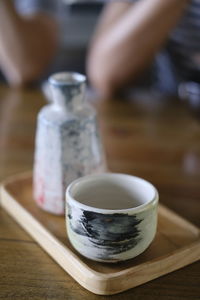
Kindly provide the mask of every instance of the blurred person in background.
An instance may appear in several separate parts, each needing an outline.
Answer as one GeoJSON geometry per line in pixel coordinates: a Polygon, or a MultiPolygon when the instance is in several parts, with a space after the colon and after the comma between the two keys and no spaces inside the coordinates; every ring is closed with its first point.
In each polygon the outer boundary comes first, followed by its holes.
{"type": "Polygon", "coordinates": [[[88,57],[87,68],[89,77],[92,84],[101,95],[106,98],[112,97],[119,92],[127,89],[141,80],[142,84],[150,86],[164,94],[172,95],[176,94],[180,83],[184,81],[191,81],[200,82],[200,0],[131,0],[129,1],[113,1],[106,5],[101,17],[92,41],[88,57]]]}
{"type": "Polygon", "coordinates": [[[93,3],[85,1],[55,0],[0,0],[0,66],[1,78],[5,80],[12,86],[22,86],[32,82],[46,78],[50,73],[63,70],[83,72],[84,74],[85,57],[87,46],[98,16],[101,10],[102,4],[94,0],[93,3]]]}

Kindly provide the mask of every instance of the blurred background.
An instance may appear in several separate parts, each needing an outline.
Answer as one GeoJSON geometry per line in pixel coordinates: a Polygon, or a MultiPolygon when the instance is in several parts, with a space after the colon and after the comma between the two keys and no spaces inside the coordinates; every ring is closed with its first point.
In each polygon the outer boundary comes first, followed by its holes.
{"type": "Polygon", "coordinates": [[[85,59],[92,35],[103,7],[103,1],[93,1],[41,0],[28,0],[24,1],[14,0],[1,1],[0,6],[0,79],[12,86],[19,86],[37,82],[47,78],[51,73],[64,70],[80,72],[85,74],[85,59]]]}

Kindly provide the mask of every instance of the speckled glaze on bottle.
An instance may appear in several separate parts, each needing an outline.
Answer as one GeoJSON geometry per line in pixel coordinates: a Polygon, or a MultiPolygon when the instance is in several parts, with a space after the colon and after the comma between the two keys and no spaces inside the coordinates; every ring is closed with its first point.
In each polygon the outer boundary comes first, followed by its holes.
{"type": "Polygon", "coordinates": [[[88,174],[97,173],[105,171],[105,162],[101,143],[99,138],[96,120],[95,110],[84,101],[85,85],[85,76],[78,73],[61,72],[53,75],[49,78],[49,82],[52,94],[52,103],[42,108],[38,115],[35,149],[34,171],[33,178],[33,196],[38,205],[43,209],[49,212],[60,215],[64,214],[65,206],[64,208],[65,189],[73,180],[88,174]]]}

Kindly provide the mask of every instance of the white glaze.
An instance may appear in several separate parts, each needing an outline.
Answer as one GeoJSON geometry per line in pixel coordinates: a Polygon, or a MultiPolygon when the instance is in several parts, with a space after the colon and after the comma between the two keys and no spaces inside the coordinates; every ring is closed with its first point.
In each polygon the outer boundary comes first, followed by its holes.
{"type": "Polygon", "coordinates": [[[154,186],[142,179],[130,175],[106,173],[92,176],[87,176],[73,182],[68,188],[66,193],[67,209],[67,231],[70,240],[75,249],[83,255],[94,260],[108,262],[113,262],[130,259],[140,254],[149,246],[155,236],[157,223],[157,214],[158,194],[154,186]],[[133,206],[127,208],[127,202],[123,208],[123,202],[121,198],[125,190],[129,195],[129,207],[131,202],[131,196],[133,200],[133,206]],[[120,194],[119,186],[123,188],[123,193],[120,194]],[[112,189],[109,191],[109,184],[112,189]],[[104,201],[104,196],[106,196],[106,201],[104,201]]]}
{"type": "Polygon", "coordinates": [[[101,143],[99,138],[95,112],[93,108],[84,103],[85,76],[77,73],[64,73],[55,74],[49,78],[52,91],[52,103],[44,107],[38,114],[37,129],[35,148],[34,175],[34,183],[33,187],[34,193],[34,198],[39,206],[46,211],[56,214],[64,214],[64,208],[65,188],[75,179],[85,175],[105,171],[105,166],[104,157],[101,143]]]}

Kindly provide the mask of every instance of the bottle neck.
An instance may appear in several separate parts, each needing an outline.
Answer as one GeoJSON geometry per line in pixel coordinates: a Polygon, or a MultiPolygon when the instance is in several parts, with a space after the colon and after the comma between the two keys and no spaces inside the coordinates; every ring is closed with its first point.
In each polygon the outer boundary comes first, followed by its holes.
{"type": "Polygon", "coordinates": [[[74,112],[81,109],[83,105],[86,85],[85,84],[85,76],[77,73],[70,73],[64,72],[62,73],[58,73],[51,76],[49,82],[52,95],[52,104],[58,109],[64,110],[70,112],[74,112]],[[81,80],[77,79],[81,78],[81,80]]]}

